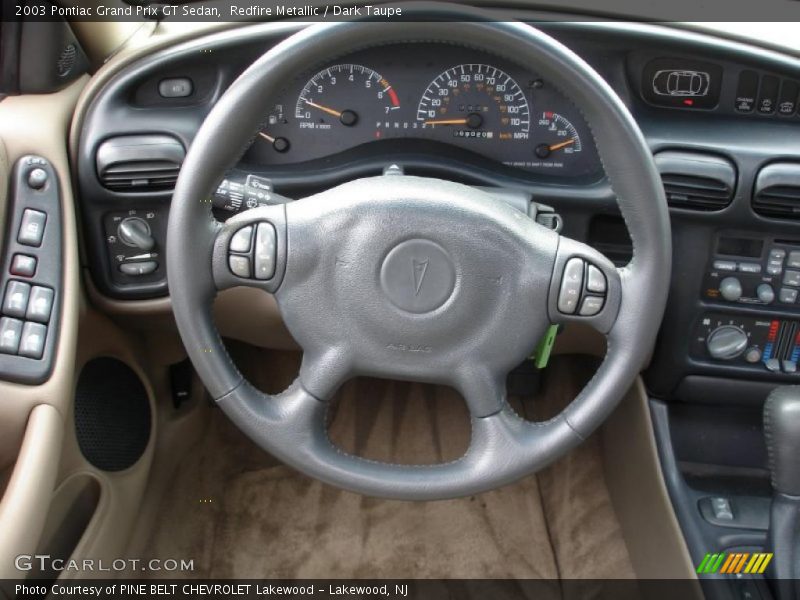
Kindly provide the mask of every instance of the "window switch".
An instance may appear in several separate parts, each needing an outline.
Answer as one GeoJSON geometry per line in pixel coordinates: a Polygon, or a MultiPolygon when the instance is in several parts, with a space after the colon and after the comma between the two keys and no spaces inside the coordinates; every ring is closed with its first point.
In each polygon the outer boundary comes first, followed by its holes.
{"type": "Polygon", "coordinates": [[[39,286],[34,286],[31,291],[26,313],[25,316],[27,320],[47,323],[50,317],[53,305],[54,291],[50,288],[39,286]]]}
{"type": "Polygon", "coordinates": [[[23,326],[23,322],[17,319],[6,317],[0,318],[0,353],[12,354],[16,354],[19,347],[21,334],[23,326]]]}
{"type": "Polygon", "coordinates": [[[25,209],[22,218],[17,238],[18,242],[23,245],[39,247],[42,243],[47,215],[43,212],[31,209],[25,209]]]}
{"type": "Polygon", "coordinates": [[[714,497],[710,499],[714,517],[719,520],[725,520],[732,521],[734,517],[731,508],[730,501],[724,497],[714,497]]]}
{"type": "Polygon", "coordinates": [[[7,316],[19,318],[24,318],[31,290],[31,286],[27,283],[16,281],[8,281],[2,306],[2,313],[7,316]]]}
{"type": "Polygon", "coordinates": [[[27,358],[40,359],[43,354],[47,329],[44,325],[38,323],[26,322],[23,327],[19,347],[19,354],[27,358]]]}

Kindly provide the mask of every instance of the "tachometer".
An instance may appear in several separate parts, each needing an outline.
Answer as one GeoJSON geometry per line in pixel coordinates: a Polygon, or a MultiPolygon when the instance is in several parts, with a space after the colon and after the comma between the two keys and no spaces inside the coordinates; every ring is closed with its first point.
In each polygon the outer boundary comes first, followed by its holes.
{"type": "Polygon", "coordinates": [[[425,128],[450,127],[454,137],[482,139],[511,140],[528,140],[530,127],[530,113],[527,98],[517,82],[499,68],[485,64],[461,64],[445,70],[432,81],[423,94],[417,108],[417,120],[425,128]]]}
{"type": "Polygon", "coordinates": [[[295,118],[299,120],[300,127],[325,131],[337,126],[356,127],[361,120],[371,123],[400,108],[399,97],[388,81],[375,71],[362,65],[352,64],[339,64],[327,68],[314,75],[301,90],[295,108],[295,118]]]}

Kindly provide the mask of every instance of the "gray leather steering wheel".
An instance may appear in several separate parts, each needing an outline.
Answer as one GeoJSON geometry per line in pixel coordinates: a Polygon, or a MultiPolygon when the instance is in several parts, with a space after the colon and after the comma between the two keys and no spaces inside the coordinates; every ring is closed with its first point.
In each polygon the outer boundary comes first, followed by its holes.
{"type": "Polygon", "coordinates": [[[267,51],[230,86],[203,123],[186,157],[173,198],[168,227],[167,261],[172,305],[186,349],[206,387],[232,421],[265,450],[308,475],[349,490],[389,498],[427,500],[468,495],[501,486],[544,467],[580,443],[608,416],[636,378],[651,350],[665,307],[671,264],[670,226],[663,190],[649,150],[632,116],[608,84],[578,56],[545,34],[525,24],[488,22],[410,22],[389,24],[350,22],[313,25],[267,51]],[[207,197],[251,141],[264,115],[266,97],[291,77],[336,55],[388,43],[440,41],[487,51],[533,69],[562,90],[584,112],[633,241],[635,258],[622,270],[587,245],[559,235],[480,190],[443,180],[393,175],[356,180],[294,202],[248,210],[221,224],[213,219],[207,197]],[[349,455],[331,444],[325,427],[328,402],[343,382],[357,374],[447,384],[461,392],[471,413],[472,435],[467,454],[451,463],[426,466],[387,464],[349,455]],[[276,397],[263,394],[244,379],[228,356],[213,322],[211,305],[217,291],[236,285],[251,285],[274,294],[284,321],[304,352],[299,378],[276,397]],[[586,322],[607,336],[607,355],[591,382],[561,414],[544,423],[528,423],[507,405],[504,385],[506,373],[530,354],[551,323],[586,322]]]}

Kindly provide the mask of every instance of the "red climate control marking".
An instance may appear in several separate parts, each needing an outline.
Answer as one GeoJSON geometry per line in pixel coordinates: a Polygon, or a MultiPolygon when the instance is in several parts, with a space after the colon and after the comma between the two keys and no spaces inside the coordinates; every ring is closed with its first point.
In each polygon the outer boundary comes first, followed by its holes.
{"type": "Polygon", "coordinates": [[[774,342],[776,340],[777,334],[780,324],[780,322],[774,319],[771,323],[768,335],[768,341],[774,342]]]}

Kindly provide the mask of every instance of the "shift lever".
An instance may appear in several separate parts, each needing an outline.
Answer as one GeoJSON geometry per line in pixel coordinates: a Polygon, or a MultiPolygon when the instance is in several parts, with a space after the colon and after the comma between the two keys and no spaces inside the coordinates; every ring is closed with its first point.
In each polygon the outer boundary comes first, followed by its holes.
{"type": "Polygon", "coordinates": [[[768,572],[778,600],[797,600],[800,596],[800,513],[800,385],[776,388],[769,396],[764,407],[764,427],[773,491],[768,538],[768,548],[774,555],[768,572]]]}

